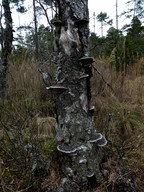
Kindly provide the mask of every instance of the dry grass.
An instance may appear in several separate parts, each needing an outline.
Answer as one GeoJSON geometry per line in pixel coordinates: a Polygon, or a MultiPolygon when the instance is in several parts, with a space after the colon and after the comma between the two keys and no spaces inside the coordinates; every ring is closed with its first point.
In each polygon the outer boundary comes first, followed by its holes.
{"type": "MultiPolygon", "coordinates": [[[[115,160],[127,166],[132,176],[134,182],[137,187],[139,192],[142,192],[144,185],[143,179],[144,171],[144,77],[142,69],[144,62],[143,58],[131,68],[128,69],[127,74],[121,73],[117,74],[114,69],[110,67],[110,59],[95,60],[94,66],[101,72],[101,76],[97,71],[93,71],[93,78],[91,79],[92,91],[92,96],[91,103],[96,107],[95,116],[95,122],[97,131],[103,132],[103,134],[107,134],[108,140],[108,149],[113,154],[106,163],[105,165],[110,171],[109,180],[105,180],[95,191],[96,192],[103,191],[104,192],[111,191],[107,188],[114,185],[113,181],[118,171],[115,167],[119,165],[113,165],[115,160]]],[[[29,60],[24,53],[21,58],[11,57],[9,63],[8,86],[5,99],[0,106],[0,116],[1,126],[4,125],[7,131],[4,133],[9,133],[11,138],[17,138],[16,142],[20,144],[18,156],[20,158],[24,151],[23,144],[20,133],[25,137],[25,133],[29,133],[28,129],[35,129],[34,124],[38,116],[44,117],[50,114],[53,110],[53,103],[47,93],[40,74],[38,71],[38,63],[34,60],[29,60]]],[[[27,187],[25,181],[24,183],[26,173],[30,180],[31,174],[29,171],[33,166],[33,160],[30,153],[28,153],[30,159],[29,164],[26,164],[26,172],[24,172],[20,180],[16,179],[14,173],[8,168],[13,165],[12,163],[13,159],[11,158],[11,164],[5,162],[9,159],[9,155],[5,152],[1,152],[2,157],[0,161],[0,170],[3,174],[1,183],[8,182],[4,184],[10,187],[12,182],[18,182],[19,188],[23,189],[27,187]]],[[[57,184],[59,180],[59,173],[57,179],[56,177],[56,173],[52,169],[51,176],[52,180],[56,180],[57,184]]],[[[12,145],[6,136],[7,141],[5,144],[9,152],[11,150],[13,143],[12,145]]],[[[45,143],[42,150],[46,151],[51,147],[51,143],[45,143]]],[[[47,185],[54,185],[48,180],[43,181],[43,186],[50,187],[47,185]]],[[[49,154],[42,154],[45,159],[49,158],[49,154]]],[[[14,190],[19,190],[16,185],[11,188],[14,190]]],[[[0,136],[0,142],[3,138],[2,132],[0,136]]],[[[34,142],[36,141],[30,137],[29,138],[34,142]]],[[[21,163],[25,162],[22,158],[21,163]]],[[[16,166],[14,162],[14,167],[16,166]]]]}
{"type": "MultiPolygon", "coordinates": [[[[21,58],[14,56],[10,58],[9,63],[9,72],[7,76],[7,88],[6,92],[5,97],[0,103],[0,152],[1,162],[3,162],[0,166],[1,170],[0,179],[0,187],[2,187],[3,191],[37,191],[37,187],[41,185],[39,182],[41,174],[47,174],[47,167],[49,164],[45,167],[44,160],[40,154],[43,153],[42,148],[44,140],[42,139],[39,140],[37,135],[35,133],[38,129],[35,123],[37,118],[40,116],[44,117],[50,115],[53,110],[54,104],[46,90],[41,75],[38,70],[38,63],[34,60],[29,60],[26,52],[21,57],[21,58]]],[[[53,152],[48,153],[50,147],[54,148],[54,144],[52,145],[47,145],[47,156],[51,157],[53,154],[53,152]]]]}
{"type": "Polygon", "coordinates": [[[49,94],[46,90],[45,84],[43,82],[42,77],[39,71],[39,67],[38,63],[34,60],[29,60],[27,57],[27,53],[23,53],[22,58],[20,59],[15,56],[11,57],[9,61],[9,72],[7,76],[7,88],[5,100],[4,99],[5,104],[8,103],[14,104],[18,105],[17,108],[21,108],[21,110],[26,109],[30,111],[34,111],[35,114],[42,116],[47,116],[53,109],[54,104],[50,98],[49,94]]]}
{"type": "MultiPolygon", "coordinates": [[[[109,59],[97,60],[94,65],[101,73],[107,84],[102,80],[102,76],[94,70],[93,73],[94,75],[91,81],[92,89],[92,96],[91,103],[94,104],[96,109],[95,114],[95,122],[97,131],[103,132],[107,136],[108,140],[108,148],[113,152],[111,157],[112,161],[116,158],[118,162],[122,163],[123,165],[128,167],[128,169],[131,173],[133,180],[138,191],[142,192],[144,188],[144,183],[142,178],[144,177],[144,77],[142,69],[144,62],[143,58],[132,67],[134,68],[129,68],[126,74],[122,73],[116,73],[115,70],[110,67],[109,59]]],[[[96,191],[109,191],[106,186],[112,185],[112,181],[105,181],[102,185],[98,187],[96,191]]],[[[110,172],[112,175],[116,173],[115,171],[110,172]]],[[[111,168],[112,171],[112,165],[111,168]]]]}
{"type": "Polygon", "coordinates": [[[105,80],[112,88],[112,89],[104,82],[99,74],[94,70],[93,72],[93,76],[91,81],[92,89],[92,96],[91,103],[95,105],[96,109],[96,111],[95,115],[99,114],[100,116],[105,118],[101,118],[101,121],[107,121],[107,119],[109,111],[109,104],[116,100],[120,102],[121,103],[129,105],[131,107],[138,112],[144,117],[144,75],[142,75],[141,70],[141,66],[144,62],[142,62],[143,60],[139,61],[132,69],[129,69],[129,72],[126,74],[121,73],[117,74],[114,69],[110,68],[110,64],[108,59],[104,59],[102,60],[96,60],[96,62],[94,65],[101,73],[105,80]]]}

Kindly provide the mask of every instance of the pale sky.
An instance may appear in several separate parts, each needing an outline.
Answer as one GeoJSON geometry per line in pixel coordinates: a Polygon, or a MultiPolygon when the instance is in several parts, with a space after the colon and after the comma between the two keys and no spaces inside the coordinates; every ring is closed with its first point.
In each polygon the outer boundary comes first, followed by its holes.
{"type": "MultiPolygon", "coordinates": [[[[96,16],[102,11],[102,12],[106,12],[110,19],[113,19],[113,25],[116,29],[116,0],[88,0],[89,13],[90,21],[89,27],[91,32],[94,32],[94,22],[93,15],[94,11],[96,16]]],[[[12,15],[15,26],[17,26],[25,24],[27,25],[33,22],[33,11],[32,9],[30,13],[29,11],[26,15],[20,14],[15,11],[14,10],[12,15]]],[[[119,15],[127,8],[125,3],[129,0],[118,0],[118,15],[119,15]]],[[[101,36],[100,22],[99,24],[96,19],[95,24],[95,33],[100,36],[101,36]]],[[[125,23],[126,25],[126,21],[124,19],[124,18],[119,17],[119,30],[125,23]]],[[[32,0],[26,0],[27,4],[28,5],[30,6],[32,4],[32,0]]],[[[41,23],[45,23],[45,25],[47,25],[46,20],[41,18],[40,21],[41,23]]],[[[104,26],[104,36],[109,27],[104,26]]]]}
{"type": "MultiPolygon", "coordinates": [[[[116,0],[89,0],[88,3],[89,8],[90,24],[90,28],[91,32],[94,32],[94,24],[93,13],[95,12],[96,17],[102,10],[102,12],[106,12],[109,17],[109,19],[113,19],[113,27],[117,28],[116,27],[116,0]]],[[[118,0],[118,15],[120,15],[123,11],[127,9],[127,7],[126,2],[129,0],[118,0]]],[[[96,24],[95,31],[97,35],[101,35],[100,23],[96,21],[96,24]]],[[[119,27],[120,30],[124,23],[126,24],[126,20],[123,19],[125,18],[119,17],[118,19],[119,27]]],[[[104,28],[104,36],[106,33],[106,31],[110,26],[107,28],[105,25],[104,28]]]]}

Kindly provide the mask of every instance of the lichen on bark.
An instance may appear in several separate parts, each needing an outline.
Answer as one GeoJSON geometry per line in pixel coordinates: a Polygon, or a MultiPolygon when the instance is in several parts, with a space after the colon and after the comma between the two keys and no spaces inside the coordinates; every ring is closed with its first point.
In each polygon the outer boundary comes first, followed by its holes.
{"type": "Polygon", "coordinates": [[[59,12],[59,17],[61,25],[59,26],[57,31],[59,31],[56,44],[57,44],[57,57],[56,84],[52,90],[55,97],[57,110],[57,124],[56,129],[57,135],[56,137],[57,149],[62,155],[62,176],[60,185],[57,191],[60,192],[81,191],[87,188],[89,180],[92,178],[97,182],[101,182],[102,178],[102,174],[99,168],[99,164],[101,160],[100,146],[106,145],[106,139],[101,134],[96,132],[93,116],[93,109],[90,105],[91,94],[90,93],[90,79],[92,75],[92,66],[93,58],[88,57],[89,33],[89,28],[88,23],[89,19],[88,6],[88,0],[83,0],[79,1],[75,0],[58,0],[59,12]]]}

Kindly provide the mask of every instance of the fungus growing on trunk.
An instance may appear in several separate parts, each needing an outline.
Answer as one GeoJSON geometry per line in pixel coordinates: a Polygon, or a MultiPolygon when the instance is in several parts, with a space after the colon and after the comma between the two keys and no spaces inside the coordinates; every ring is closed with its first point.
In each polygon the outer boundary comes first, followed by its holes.
{"type": "Polygon", "coordinates": [[[61,20],[57,19],[55,19],[51,21],[52,24],[57,27],[61,26],[62,23],[61,20]]]}
{"type": "Polygon", "coordinates": [[[84,66],[85,67],[86,67],[96,61],[92,58],[94,57],[83,57],[79,59],[79,62],[83,64],[84,66]]]}
{"type": "Polygon", "coordinates": [[[93,133],[95,134],[91,135],[89,142],[91,143],[95,143],[100,140],[101,140],[103,136],[102,135],[101,133],[93,133]]]}
{"type": "Polygon", "coordinates": [[[107,142],[106,138],[103,136],[102,137],[99,141],[98,139],[98,142],[96,144],[98,145],[96,146],[102,147],[106,146],[107,142]]]}
{"type": "Polygon", "coordinates": [[[89,22],[89,20],[85,19],[78,19],[80,20],[76,20],[74,23],[79,26],[83,25],[87,25],[89,22]]]}
{"type": "Polygon", "coordinates": [[[58,145],[57,148],[58,151],[63,153],[68,154],[74,153],[78,150],[74,147],[72,147],[65,145],[58,145]]]}
{"type": "Polygon", "coordinates": [[[57,85],[52,85],[54,86],[46,87],[46,89],[57,93],[61,93],[68,90],[69,89],[63,86],[57,85]]]}
{"type": "Polygon", "coordinates": [[[89,77],[89,74],[84,74],[80,76],[79,79],[83,79],[89,77]]]}
{"type": "Polygon", "coordinates": [[[87,171],[87,177],[90,178],[94,176],[94,174],[89,168],[87,171]]]}
{"type": "Polygon", "coordinates": [[[91,106],[93,105],[89,106],[89,112],[92,116],[94,114],[95,110],[95,106],[91,106]]]}

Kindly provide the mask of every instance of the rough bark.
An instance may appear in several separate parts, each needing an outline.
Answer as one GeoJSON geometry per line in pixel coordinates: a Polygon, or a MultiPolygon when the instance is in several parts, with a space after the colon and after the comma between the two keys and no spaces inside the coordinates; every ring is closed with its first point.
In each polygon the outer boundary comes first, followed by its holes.
{"type": "Polygon", "coordinates": [[[12,20],[11,13],[10,9],[9,2],[8,0],[3,0],[2,4],[4,9],[5,27],[6,25],[4,32],[3,37],[4,35],[4,43],[2,51],[2,57],[0,65],[0,90],[1,96],[3,96],[6,88],[6,75],[8,67],[8,56],[10,55],[12,48],[13,35],[12,26],[12,20]]]}
{"type": "Polygon", "coordinates": [[[99,148],[106,145],[106,139],[101,134],[96,132],[93,117],[94,107],[90,105],[91,94],[90,93],[90,80],[92,73],[92,66],[93,58],[88,57],[89,33],[88,23],[89,19],[88,6],[88,0],[58,0],[59,14],[58,20],[53,23],[55,25],[57,33],[57,49],[58,55],[56,59],[57,63],[56,84],[47,88],[47,89],[52,91],[56,99],[57,115],[57,125],[56,129],[57,133],[56,140],[57,138],[57,150],[61,153],[62,161],[62,177],[60,185],[58,188],[58,192],[77,192],[86,189],[90,180],[94,180],[98,183],[102,181],[103,177],[99,168],[99,164],[101,160],[101,157],[99,148]]]}

